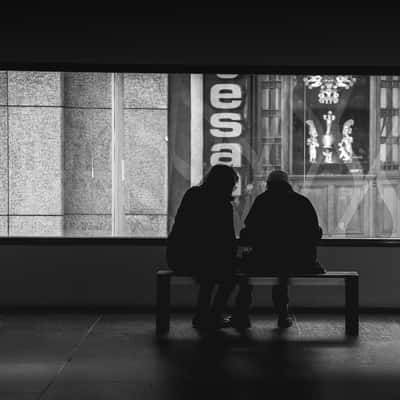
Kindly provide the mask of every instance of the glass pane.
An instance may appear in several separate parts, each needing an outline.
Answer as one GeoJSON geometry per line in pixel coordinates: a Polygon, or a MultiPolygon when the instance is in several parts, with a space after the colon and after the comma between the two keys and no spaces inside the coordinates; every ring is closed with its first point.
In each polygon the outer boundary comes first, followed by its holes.
{"type": "Polygon", "coordinates": [[[392,98],[392,102],[393,108],[399,108],[399,88],[397,87],[393,87],[392,98]]]}
{"type": "Polygon", "coordinates": [[[112,183],[111,146],[112,142],[111,111],[112,102],[111,93],[111,73],[65,72],[64,77],[64,114],[63,124],[64,142],[64,182],[63,186],[64,212],[64,236],[111,236],[112,214],[111,208],[112,198],[112,183]]]}
{"type": "Polygon", "coordinates": [[[381,117],[380,120],[380,136],[385,137],[387,136],[387,128],[386,130],[387,118],[385,117],[381,117]]]}
{"type": "Polygon", "coordinates": [[[398,164],[398,144],[391,139],[398,133],[398,114],[385,110],[389,103],[398,104],[397,94],[388,91],[395,80],[390,77],[375,77],[359,75],[321,76],[211,75],[206,74],[178,75],[170,74],[169,119],[170,123],[168,149],[171,178],[169,182],[169,228],[185,191],[192,185],[197,185],[212,163],[226,163],[235,167],[240,176],[239,188],[234,194],[234,210],[237,235],[256,197],[266,189],[265,180],[271,170],[281,168],[287,171],[293,188],[309,198],[316,210],[325,238],[400,237],[399,226],[394,218],[400,205],[396,180],[381,171],[393,171],[398,164]],[[382,87],[377,99],[373,90],[381,81],[382,87]],[[370,143],[378,143],[375,154],[371,154],[370,143]],[[391,143],[390,164],[388,159],[388,144],[391,143]],[[370,105],[377,103],[376,109],[370,109],[370,105]],[[371,123],[378,120],[379,128],[371,123]],[[378,137],[386,141],[379,143],[378,137]]]}
{"type": "MultiPolygon", "coordinates": [[[[1,222],[7,225],[1,232],[10,236],[107,236],[111,234],[111,115],[110,74],[102,73],[9,71],[0,73],[3,97],[0,118],[1,138],[8,139],[9,144],[8,151],[3,151],[1,161],[2,171],[8,171],[9,179],[7,186],[3,186],[0,209],[8,217],[1,222]],[[9,122],[6,126],[1,124],[6,116],[9,122]]],[[[0,184],[5,185],[4,177],[0,184]]]]}
{"type": "Polygon", "coordinates": [[[240,177],[233,203],[237,235],[257,195],[264,191],[266,178],[273,169],[286,169],[294,188],[308,197],[316,209],[326,237],[400,237],[400,225],[397,219],[400,205],[397,175],[399,166],[399,98],[398,77],[353,75],[288,75],[120,73],[122,101],[118,116],[115,107],[118,95],[112,83],[113,73],[24,71],[0,71],[0,236],[112,236],[145,237],[166,237],[184,193],[191,186],[198,184],[213,164],[222,163],[233,165],[240,177]],[[116,125],[123,127],[118,137],[116,125]],[[113,230],[120,218],[124,222],[113,230]]]}
{"type": "Polygon", "coordinates": [[[380,161],[382,162],[386,162],[386,144],[380,144],[380,161]]]}
{"type": "Polygon", "coordinates": [[[270,107],[270,89],[266,89],[262,90],[262,104],[261,106],[263,110],[268,110],[270,107]]]}
{"type": "Polygon", "coordinates": [[[124,167],[124,211],[125,219],[124,230],[120,234],[124,236],[145,237],[165,237],[167,233],[167,170],[168,106],[168,76],[164,74],[131,74],[127,73],[123,75],[124,83],[124,149],[123,153],[124,167]]]}
{"type": "Polygon", "coordinates": [[[392,153],[393,161],[394,163],[398,163],[399,160],[398,155],[398,145],[396,144],[394,145],[393,145],[392,149],[392,153]]]}
{"type": "Polygon", "coordinates": [[[369,135],[370,113],[369,107],[370,101],[369,95],[370,82],[369,77],[345,75],[346,76],[296,76],[293,98],[294,107],[293,112],[293,165],[295,174],[328,175],[337,174],[341,175],[358,173],[363,174],[367,173],[369,168],[369,135]]]}
{"type": "Polygon", "coordinates": [[[399,136],[399,117],[398,115],[394,115],[392,119],[392,135],[395,136],[399,136]]]}
{"type": "Polygon", "coordinates": [[[381,107],[384,108],[387,106],[387,89],[384,87],[382,87],[380,91],[381,95],[380,100],[381,107]]]}

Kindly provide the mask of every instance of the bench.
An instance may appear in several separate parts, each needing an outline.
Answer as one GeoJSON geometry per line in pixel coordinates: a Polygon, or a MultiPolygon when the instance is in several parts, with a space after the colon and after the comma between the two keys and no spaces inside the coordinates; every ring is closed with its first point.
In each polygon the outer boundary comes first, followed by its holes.
{"type": "MultiPolygon", "coordinates": [[[[358,278],[359,276],[357,272],[347,272],[331,271],[324,274],[309,274],[290,276],[290,285],[311,285],[316,284],[321,285],[345,285],[345,333],[349,336],[358,336],[359,330],[359,289],[358,278]]],[[[163,335],[168,333],[170,325],[170,283],[184,285],[195,283],[190,276],[177,274],[167,269],[157,270],[156,281],[156,331],[157,335],[163,335]]],[[[251,275],[239,273],[236,275],[239,285],[243,279],[254,285],[274,285],[278,283],[279,277],[268,275],[251,275]]]]}

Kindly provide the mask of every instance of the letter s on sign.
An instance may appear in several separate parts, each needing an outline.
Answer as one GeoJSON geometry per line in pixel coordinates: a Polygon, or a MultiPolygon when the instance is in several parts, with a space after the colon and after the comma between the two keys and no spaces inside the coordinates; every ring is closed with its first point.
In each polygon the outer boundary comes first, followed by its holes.
{"type": "Polygon", "coordinates": [[[237,108],[241,105],[242,101],[242,91],[241,87],[237,84],[216,84],[212,86],[210,94],[210,100],[211,104],[214,108],[221,109],[233,109],[237,108]],[[221,101],[225,99],[227,101],[221,101]]]}
{"type": "Polygon", "coordinates": [[[234,143],[219,143],[213,145],[211,149],[212,154],[210,160],[211,167],[217,164],[223,164],[238,168],[242,166],[241,161],[242,150],[240,144],[234,143]]]}
{"type": "Polygon", "coordinates": [[[242,124],[239,122],[235,122],[241,120],[240,114],[236,113],[216,113],[211,116],[210,121],[211,126],[217,129],[210,129],[210,133],[215,137],[224,138],[232,138],[240,136],[242,132],[242,124]]]}

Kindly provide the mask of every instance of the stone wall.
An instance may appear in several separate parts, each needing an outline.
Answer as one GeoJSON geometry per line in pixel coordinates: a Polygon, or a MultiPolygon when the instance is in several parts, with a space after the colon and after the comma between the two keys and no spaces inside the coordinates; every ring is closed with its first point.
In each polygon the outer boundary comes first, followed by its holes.
{"type": "MultiPolygon", "coordinates": [[[[112,179],[111,73],[45,72],[26,72],[4,71],[0,73],[0,236],[111,236],[112,179]]],[[[125,74],[124,100],[125,146],[125,201],[126,229],[123,235],[143,237],[166,236],[167,204],[167,76],[159,74],[125,74]]]]}
{"type": "Polygon", "coordinates": [[[112,134],[111,120],[112,116],[111,81],[111,73],[71,73],[64,73],[64,209],[64,236],[110,236],[112,231],[111,210],[112,190],[111,159],[111,142],[112,134]]]}
{"type": "Polygon", "coordinates": [[[2,175],[2,189],[6,189],[1,196],[2,203],[1,210],[7,214],[7,223],[2,223],[2,228],[7,227],[7,234],[11,236],[61,236],[63,232],[63,204],[62,195],[63,191],[62,176],[63,112],[62,72],[16,72],[10,71],[3,73],[6,78],[2,80],[5,106],[1,113],[2,122],[6,117],[6,123],[1,123],[2,128],[1,143],[2,157],[1,168],[8,173],[2,175]]]}
{"type": "Polygon", "coordinates": [[[124,102],[125,150],[124,154],[126,175],[125,188],[126,188],[125,199],[126,230],[128,236],[139,236],[143,237],[166,236],[167,228],[167,142],[168,131],[167,120],[168,105],[167,76],[159,74],[124,74],[124,102]]]}

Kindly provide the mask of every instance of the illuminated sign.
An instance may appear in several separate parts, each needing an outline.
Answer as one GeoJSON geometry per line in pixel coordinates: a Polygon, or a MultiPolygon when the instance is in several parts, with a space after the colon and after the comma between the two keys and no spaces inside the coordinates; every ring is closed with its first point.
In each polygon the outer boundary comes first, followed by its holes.
{"type": "Polygon", "coordinates": [[[239,174],[239,183],[234,193],[235,196],[240,196],[243,192],[243,178],[248,167],[247,157],[244,154],[244,144],[248,143],[249,130],[248,125],[248,109],[249,77],[235,74],[204,75],[204,173],[210,167],[217,164],[223,164],[233,166],[239,174]]]}

